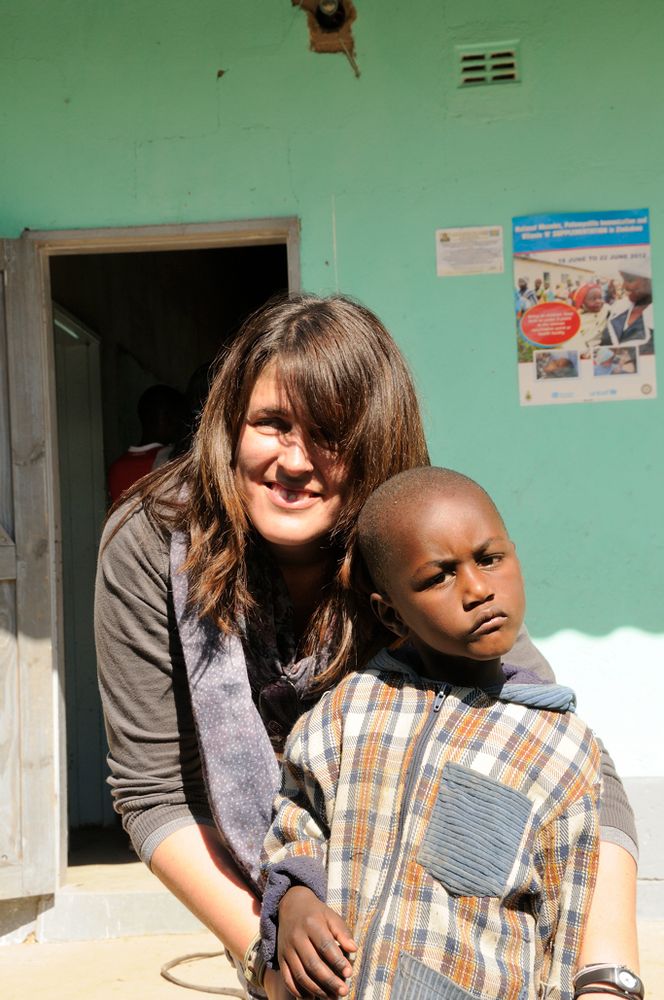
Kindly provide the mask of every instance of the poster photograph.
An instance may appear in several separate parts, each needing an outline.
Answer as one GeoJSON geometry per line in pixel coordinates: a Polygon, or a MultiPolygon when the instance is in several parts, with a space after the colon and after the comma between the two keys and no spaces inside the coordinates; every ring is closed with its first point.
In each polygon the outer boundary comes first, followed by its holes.
{"type": "Polygon", "coordinates": [[[513,257],[519,391],[521,406],[656,398],[654,330],[651,269],[649,211],[645,209],[593,213],[581,212],[517,217],[513,219],[513,257]]]}

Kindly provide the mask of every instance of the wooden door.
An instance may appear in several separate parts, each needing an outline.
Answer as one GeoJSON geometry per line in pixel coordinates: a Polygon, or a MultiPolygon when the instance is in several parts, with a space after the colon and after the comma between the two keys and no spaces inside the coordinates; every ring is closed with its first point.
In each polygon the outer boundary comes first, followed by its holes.
{"type": "Polygon", "coordinates": [[[62,849],[60,811],[60,772],[58,726],[60,693],[55,652],[56,550],[52,450],[50,442],[52,385],[52,360],[44,333],[45,281],[37,248],[24,238],[0,243],[0,480],[0,898],[43,895],[55,892],[62,849]]]}

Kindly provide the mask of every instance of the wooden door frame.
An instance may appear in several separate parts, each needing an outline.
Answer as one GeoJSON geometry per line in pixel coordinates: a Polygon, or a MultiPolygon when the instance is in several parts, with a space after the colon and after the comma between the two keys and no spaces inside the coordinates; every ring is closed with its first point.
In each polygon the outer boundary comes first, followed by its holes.
{"type": "MultiPolygon", "coordinates": [[[[31,455],[31,487],[38,480],[43,485],[41,506],[47,511],[46,525],[37,516],[28,528],[46,534],[46,551],[30,553],[27,562],[21,561],[17,539],[17,592],[22,579],[41,578],[39,620],[36,632],[49,642],[42,642],[39,652],[40,671],[33,669],[32,695],[39,700],[51,699],[50,713],[44,710],[45,730],[40,734],[41,760],[50,741],[54,766],[45,768],[35,811],[42,809],[41,827],[50,827],[49,819],[42,814],[48,803],[57,802],[58,830],[53,843],[47,845],[44,831],[38,849],[26,852],[30,857],[41,856],[37,872],[22,879],[20,896],[54,893],[66,869],[68,831],[67,820],[63,633],[62,628],[62,568],[54,353],[49,262],[52,256],[206,249],[285,244],[289,292],[300,291],[300,219],[291,216],[248,220],[64,230],[26,230],[18,240],[5,243],[18,280],[11,306],[14,330],[21,326],[23,343],[17,348],[14,371],[25,365],[23,377],[32,384],[13,402],[11,424],[44,445],[42,454],[31,455]],[[47,695],[45,680],[49,670],[53,680],[47,695]]],[[[14,556],[4,545],[0,550],[3,560],[13,564],[14,556]]],[[[35,831],[25,828],[24,838],[31,838],[35,831]]]]}
{"type": "Polygon", "coordinates": [[[287,249],[288,282],[289,292],[300,291],[300,227],[299,218],[288,217],[204,223],[166,224],[131,227],[36,231],[26,230],[22,236],[30,242],[47,258],[54,255],[80,254],[121,253],[197,249],[284,244],[287,249]]]}

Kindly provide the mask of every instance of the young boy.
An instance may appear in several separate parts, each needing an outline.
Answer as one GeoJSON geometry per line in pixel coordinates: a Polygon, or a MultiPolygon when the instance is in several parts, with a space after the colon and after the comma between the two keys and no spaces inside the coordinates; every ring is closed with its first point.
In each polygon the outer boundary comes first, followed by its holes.
{"type": "Polygon", "coordinates": [[[262,931],[266,960],[281,968],[286,986],[297,994],[346,995],[363,1000],[572,998],[575,966],[596,869],[600,753],[591,732],[573,713],[574,696],[570,688],[541,684],[534,675],[509,667],[509,654],[523,620],[525,603],[520,564],[495,504],[475,482],[448,469],[424,468],[402,473],[379,488],[366,504],[359,521],[360,547],[375,588],[370,600],[377,615],[405,644],[379,653],[363,671],[349,675],[298,722],[286,746],[283,783],[272,828],[267,837],[262,931]],[[350,982],[348,954],[357,950],[350,982]]]}

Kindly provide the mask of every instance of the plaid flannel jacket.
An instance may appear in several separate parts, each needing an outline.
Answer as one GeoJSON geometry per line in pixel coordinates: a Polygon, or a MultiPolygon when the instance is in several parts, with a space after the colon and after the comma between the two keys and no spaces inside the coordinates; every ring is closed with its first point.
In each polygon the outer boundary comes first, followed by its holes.
{"type": "Polygon", "coordinates": [[[265,891],[262,923],[265,957],[274,965],[278,901],[292,884],[306,884],[343,916],[359,946],[349,996],[358,1000],[456,1000],[548,998],[562,1000],[573,997],[572,979],[597,865],[600,753],[591,732],[573,713],[574,693],[556,685],[509,683],[494,692],[444,685],[422,678],[383,650],[363,672],[350,675],[299,721],[287,743],[281,792],[276,799],[276,817],[265,841],[265,891]]]}

